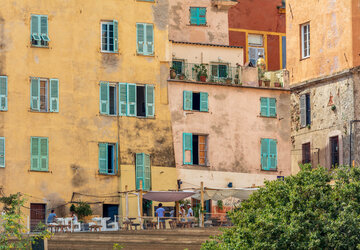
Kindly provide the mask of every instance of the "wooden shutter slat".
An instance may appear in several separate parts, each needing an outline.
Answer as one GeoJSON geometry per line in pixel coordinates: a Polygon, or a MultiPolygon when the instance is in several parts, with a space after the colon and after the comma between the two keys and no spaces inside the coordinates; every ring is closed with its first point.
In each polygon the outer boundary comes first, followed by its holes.
{"type": "Polygon", "coordinates": [[[193,94],[192,91],[183,91],[183,109],[186,110],[192,110],[192,100],[193,102],[192,98],[193,94]]]}
{"type": "Polygon", "coordinates": [[[117,52],[118,52],[118,21],[114,20],[113,21],[113,29],[114,45],[114,50],[112,51],[117,52]]]}
{"type": "Polygon", "coordinates": [[[274,98],[269,98],[269,116],[272,117],[276,117],[277,113],[276,112],[276,99],[274,98]]]}
{"type": "Polygon", "coordinates": [[[268,139],[269,143],[269,159],[268,166],[270,170],[276,170],[277,166],[277,141],[273,139],[268,139]]]}
{"type": "Polygon", "coordinates": [[[103,114],[109,114],[109,83],[107,82],[101,82],[100,85],[100,113],[103,114]]]}
{"type": "Polygon", "coordinates": [[[4,137],[0,137],[0,167],[5,167],[5,139],[4,137]]]}
{"type": "Polygon", "coordinates": [[[145,94],[146,100],[146,116],[149,117],[154,117],[154,108],[155,104],[154,91],[154,86],[152,85],[146,85],[146,96],[145,94]]]}
{"type": "Polygon", "coordinates": [[[136,156],[136,189],[139,190],[140,188],[140,180],[142,180],[143,182],[143,186],[144,188],[144,153],[137,153],[136,156]]]}
{"type": "Polygon", "coordinates": [[[152,55],[154,52],[154,38],[153,25],[151,24],[147,24],[145,25],[146,29],[146,55],[152,55]]]}
{"type": "Polygon", "coordinates": [[[40,142],[39,138],[35,137],[31,137],[31,170],[36,170],[36,171],[40,170],[40,158],[39,160],[40,152],[40,142]]]}
{"type": "Polygon", "coordinates": [[[148,190],[147,191],[151,190],[151,167],[150,156],[148,154],[144,154],[144,182],[143,180],[144,186],[144,190],[148,190]]]}
{"type": "Polygon", "coordinates": [[[5,111],[7,110],[7,94],[8,90],[7,81],[7,77],[5,76],[0,76],[0,110],[5,111]]]}
{"type": "Polygon", "coordinates": [[[183,164],[186,165],[192,165],[193,163],[193,155],[192,138],[192,134],[190,133],[183,133],[183,164]]]}
{"type": "Polygon", "coordinates": [[[260,115],[266,117],[268,116],[268,98],[262,97],[260,99],[261,110],[260,108],[260,115]]]}
{"type": "Polygon", "coordinates": [[[305,127],[306,125],[306,95],[301,95],[300,98],[300,123],[301,127],[305,127]]]}
{"type": "Polygon", "coordinates": [[[138,23],[137,26],[137,53],[142,54],[144,53],[145,49],[145,28],[144,24],[140,23],[138,23]]]}
{"type": "Polygon", "coordinates": [[[40,138],[39,143],[40,141],[40,170],[43,171],[48,171],[48,139],[46,138],[40,138]]]}
{"type": "Polygon", "coordinates": [[[31,78],[31,109],[34,110],[40,111],[40,79],[38,78],[31,78]]]}
{"type": "Polygon", "coordinates": [[[268,149],[269,151],[268,144],[268,139],[261,139],[261,168],[264,170],[269,170],[268,161],[268,149]]]}

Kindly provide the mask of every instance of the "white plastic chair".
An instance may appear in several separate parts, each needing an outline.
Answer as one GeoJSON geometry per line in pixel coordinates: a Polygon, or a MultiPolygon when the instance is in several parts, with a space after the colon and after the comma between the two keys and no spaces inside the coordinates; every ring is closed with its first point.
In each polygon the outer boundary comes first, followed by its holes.
{"type": "Polygon", "coordinates": [[[114,222],[109,223],[108,225],[112,227],[111,228],[107,230],[115,231],[118,231],[119,229],[119,224],[117,220],[117,216],[114,216],[114,222]]]}

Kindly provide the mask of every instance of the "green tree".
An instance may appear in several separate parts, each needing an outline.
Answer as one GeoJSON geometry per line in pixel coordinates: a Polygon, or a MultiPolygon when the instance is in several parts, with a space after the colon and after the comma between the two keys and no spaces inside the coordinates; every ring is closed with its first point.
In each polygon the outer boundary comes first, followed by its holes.
{"type": "Polygon", "coordinates": [[[27,230],[21,210],[25,201],[19,193],[4,197],[0,197],[0,201],[3,205],[4,214],[0,214],[0,249],[26,249],[30,247],[31,243],[35,242],[38,239],[50,238],[52,234],[45,229],[45,225],[41,224],[38,225],[38,233],[29,235],[27,234],[27,230]]]}
{"type": "Polygon", "coordinates": [[[296,175],[287,177],[284,181],[279,180],[266,182],[264,187],[255,192],[247,201],[241,203],[238,208],[229,213],[234,224],[232,228],[224,229],[222,234],[203,244],[202,249],[353,249],[360,248],[360,168],[341,167],[332,172],[322,168],[313,169],[308,165],[301,167],[301,171],[296,175]]]}

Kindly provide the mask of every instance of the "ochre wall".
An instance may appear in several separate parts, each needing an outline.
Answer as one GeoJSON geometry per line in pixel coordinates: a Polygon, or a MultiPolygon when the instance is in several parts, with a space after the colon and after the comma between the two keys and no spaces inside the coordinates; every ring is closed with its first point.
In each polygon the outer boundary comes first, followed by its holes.
{"type": "Polygon", "coordinates": [[[353,41],[353,65],[355,66],[359,66],[360,64],[360,0],[352,0],[352,21],[353,41]]]}
{"type": "MultiPolygon", "coordinates": [[[[161,190],[176,189],[175,161],[171,130],[170,114],[168,109],[166,81],[169,67],[166,62],[168,45],[167,18],[162,15],[168,11],[168,0],[162,0],[155,3],[127,0],[106,0],[102,1],[88,0],[74,0],[70,1],[56,0],[25,0],[20,3],[8,0],[3,0],[0,12],[0,75],[8,75],[8,112],[0,112],[0,136],[6,137],[6,167],[0,170],[0,184],[4,189],[5,194],[20,192],[29,194],[28,203],[45,203],[48,210],[69,202],[74,192],[100,196],[86,199],[92,201],[103,201],[102,195],[123,191],[126,184],[133,191],[135,180],[135,153],[147,153],[151,155],[152,176],[153,190],[161,190]],[[147,119],[132,117],[112,117],[99,114],[99,81],[123,82],[155,85],[155,118],[147,119]],[[59,78],[59,113],[42,113],[30,111],[30,77],[59,78]],[[106,176],[98,174],[98,142],[119,143],[120,176],[106,176]],[[49,137],[49,172],[30,172],[30,139],[33,136],[49,137]],[[100,53],[100,21],[117,19],[119,26],[119,54],[100,53]],[[30,46],[30,14],[48,15],[49,36],[51,40],[48,48],[36,48],[30,46]],[[154,23],[155,56],[136,56],[136,22],[154,23]]],[[[131,209],[133,214],[137,214],[137,206],[131,209]]],[[[118,198],[112,198],[111,203],[118,202],[118,198]]],[[[69,213],[66,208],[63,213],[69,213]]]]}

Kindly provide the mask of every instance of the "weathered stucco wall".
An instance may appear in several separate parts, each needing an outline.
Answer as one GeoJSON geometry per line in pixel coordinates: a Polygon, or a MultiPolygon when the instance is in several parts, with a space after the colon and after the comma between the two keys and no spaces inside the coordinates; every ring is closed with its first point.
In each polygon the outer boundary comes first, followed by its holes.
{"type": "Polygon", "coordinates": [[[228,10],[219,10],[211,5],[212,0],[172,0],[168,3],[170,4],[169,17],[169,39],[177,41],[206,43],[215,44],[222,44],[227,45],[229,44],[228,31],[228,10]],[[206,7],[206,20],[207,24],[203,26],[190,25],[190,7],[206,7]]]}
{"type": "Polygon", "coordinates": [[[354,119],[354,82],[351,74],[339,78],[331,79],[311,85],[308,85],[307,88],[301,88],[293,90],[291,96],[291,109],[292,153],[292,170],[294,174],[300,170],[298,166],[302,161],[302,144],[310,142],[311,148],[311,161],[314,166],[320,165],[329,168],[331,168],[329,139],[333,136],[339,136],[340,164],[349,164],[349,121],[354,119]],[[310,94],[311,125],[302,129],[300,126],[300,113],[299,100],[301,94],[310,94]],[[331,109],[334,104],[336,109],[331,109]]]}
{"type": "MultiPolygon", "coordinates": [[[[153,190],[176,189],[175,163],[171,129],[170,114],[167,103],[166,75],[160,74],[160,67],[167,73],[169,67],[167,63],[159,64],[167,58],[168,41],[167,18],[163,13],[167,13],[168,1],[162,0],[155,3],[128,0],[120,2],[116,0],[94,1],[83,0],[63,1],[25,0],[20,2],[4,0],[0,12],[0,75],[8,75],[8,112],[0,112],[0,136],[6,137],[6,167],[0,170],[0,186],[4,187],[4,193],[26,192],[32,196],[27,202],[38,203],[47,203],[47,210],[70,201],[73,192],[95,195],[113,194],[124,189],[125,184],[132,191],[135,187],[135,175],[134,154],[143,152],[151,155],[153,190]],[[155,85],[155,119],[142,119],[134,117],[112,117],[99,114],[99,81],[123,82],[155,85]],[[59,113],[39,113],[30,111],[30,77],[59,78],[59,113]],[[119,143],[120,176],[106,176],[98,174],[98,142],[119,143]],[[33,136],[49,137],[49,172],[30,172],[30,139],[33,136]],[[48,15],[49,36],[51,40],[48,48],[35,48],[30,46],[30,14],[48,15]],[[155,45],[155,56],[136,56],[136,22],[154,23],[155,45]],[[119,53],[100,53],[100,21],[117,19],[119,26],[119,53]]],[[[137,207],[132,207],[131,214],[137,214],[137,207]]],[[[111,201],[117,203],[119,198],[111,201]]],[[[96,201],[101,199],[92,198],[96,201]]]]}
{"type": "Polygon", "coordinates": [[[287,37],[287,68],[290,73],[290,79],[291,83],[297,83],[306,80],[335,73],[353,66],[352,28],[352,22],[351,7],[353,1],[319,0],[320,1],[306,0],[301,1],[295,0],[287,0],[287,27],[286,31],[287,37]],[[310,21],[310,57],[302,60],[300,46],[301,42],[300,35],[300,25],[310,21]]]}
{"type": "MultiPolygon", "coordinates": [[[[227,172],[227,178],[232,178],[236,176],[230,176],[235,172],[262,175],[261,180],[269,175],[290,175],[290,115],[288,107],[290,106],[290,96],[288,91],[264,89],[245,87],[233,87],[217,85],[195,84],[184,82],[169,82],[170,105],[176,164],[179,174],[185,182],[194,181],[192,174],[198,174],[199,179],[203,173],[207,176],[209,170],[216,180],[213,184],[220,184],[227,179],[221,180],[224,174],[217,176],[218,171],[227,172]],[[183,165],[183,154],[182,137],[184,132],[198,134],[206,134],[208,144],[208,167],[183,165]],[[260,166],[260,138],[272,138],[278,140],[278,172],[262,171],[260,166]],[[208,93],[209,112],[183,111],[183,90],[208,93]],[[277,101],[277,118],[268,118],[260,117],[260,97],[275,97],[277,101]],[[186,170],[199,170],[197,171],[184,171],[186,170]]],[[[249,175],[239,175],[235,177],[247,179],[249,175]]],[[[244,182],[240,179],[234,182],[239,184],[244,182]]],[[[192,184],[199,185],[198,181],[192,184]]]]}

